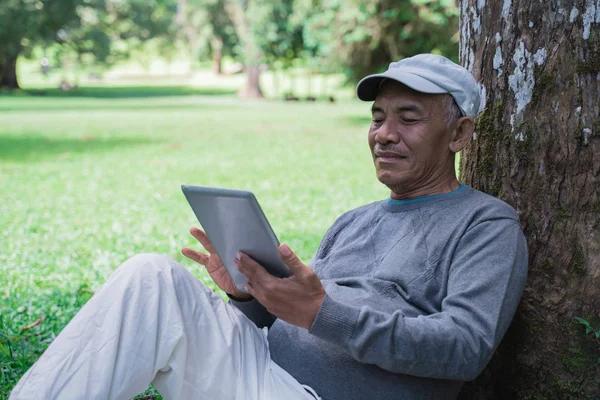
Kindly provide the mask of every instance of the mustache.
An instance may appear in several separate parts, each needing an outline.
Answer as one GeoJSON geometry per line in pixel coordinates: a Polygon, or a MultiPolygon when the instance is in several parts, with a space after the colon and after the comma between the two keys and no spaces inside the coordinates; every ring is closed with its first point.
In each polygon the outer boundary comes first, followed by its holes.
{"type": "Polygon", "coordinates": [[[376,144],[373,149],[373,152],[377,155],[383,152],[391,152],[403,157],[407,157],[408,155],[402,151],[400,149],[396,148],[394,144],[390,144],[384,145],[376,144]]]}

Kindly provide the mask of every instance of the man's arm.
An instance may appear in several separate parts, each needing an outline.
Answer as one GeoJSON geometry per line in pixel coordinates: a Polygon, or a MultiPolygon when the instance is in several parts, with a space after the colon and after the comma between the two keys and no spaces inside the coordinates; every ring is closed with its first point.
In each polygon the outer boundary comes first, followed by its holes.
{"type": "Polygon", "coordinates": [[[454,253],[447,289],[447,293],[439,313],[413,318],[406,317],[399,311],[392,313],[379,312],[369,307],[358,307],[339,302],[327,295],[310,329],[310,333],[344,348],[357,360],[364,363],[375,364],[391,372],[445,379],[468,380],[474,379],[486,365],[509,325],[524,289],[527,271],[527,252],[525,239],[517,222],[510,219],[496,219],[482,222],[471,228],[461,239],[454,253]]]}
{"type": "Polygon", "coordinates": [[[241,311],[256,325],[260,328],[269,327],[273,324],[277,317],[267,311],[267,309],[255,299],[245,300],[236,299],[229,295],[230,303],[241,311]]]}

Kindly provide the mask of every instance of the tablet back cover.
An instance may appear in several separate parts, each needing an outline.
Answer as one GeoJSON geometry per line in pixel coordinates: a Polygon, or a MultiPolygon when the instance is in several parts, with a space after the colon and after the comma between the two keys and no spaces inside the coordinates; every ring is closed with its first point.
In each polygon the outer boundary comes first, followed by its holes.
{"type": "Polygon", "coordinates": [[[254,195],[249,191],[182,185],[182,190],[208,237],[235,283],[238,290],[245,291],[244,287],[247,282],[245,276],[238,271],[234,263],[235,258],[238,251],[246,253],[264,267],[272,274],[279,277],[289,276],[291,272],[278,255],[278,241],[254,195]]]}

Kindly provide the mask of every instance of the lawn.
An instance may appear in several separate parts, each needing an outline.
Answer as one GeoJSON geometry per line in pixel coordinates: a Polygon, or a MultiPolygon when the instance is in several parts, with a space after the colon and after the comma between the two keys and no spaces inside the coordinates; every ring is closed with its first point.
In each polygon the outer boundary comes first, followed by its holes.
{"type": "Polygon", "coordinates": [[[239,100],[229,91],[172,87],[83,88],[68,95],[51,90],[0,96],[0,324],[0,399],[5,398],[14,384],[90,296],[119,264],[137,252],[166,253],[190,269],[198,278],[210,285],[211,281],[202,268],[179,255],[182,247],[195,245],[187,230],[197,222],[180,189],[182,183],[253,190],[280,240],[289,244],[305,261],[311,257],[327,227],[344,211],[387,196],[387,190],[376,181],[366,142],[366,132],[369,122],[369,105],[351,100],[334,103],[289,103],[266,101],[252,102],[239,100]],[[28,327],[42,316],[45,320],[36,326],[28,327]]]}

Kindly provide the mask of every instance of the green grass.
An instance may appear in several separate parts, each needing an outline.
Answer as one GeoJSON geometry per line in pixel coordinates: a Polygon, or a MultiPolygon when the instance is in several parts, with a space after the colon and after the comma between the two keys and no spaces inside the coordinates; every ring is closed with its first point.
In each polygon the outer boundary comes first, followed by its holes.
{"type": "Polygon", "coordinates": [[[10,389],[90,296],[119,264],[137,252],[157,252],[169,255],[188,267],[198,278],[210,285],[211,281],[201,267],[181,257],[180,247],[195,245],[187,230],[198,223],[179,189],[181,183],[247,189],[254,191],[280,240],[289,244],[305,261],[311,257],[327,227],[344,211],[387,196],[387,189],[377,182],[366,143],[369,105],[355,101],[324,103],[247,102],[236,99],[228,90],[169,87],[132,87],[90,88],[67,94],[49,90],[0,96],[0,286],[0,398],[6,397],[10,389]],[[42,316],[46,318],[39,326],[22,331],[24,327],[42,316]]]}

